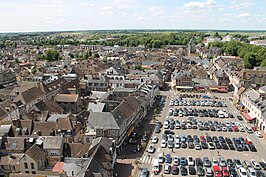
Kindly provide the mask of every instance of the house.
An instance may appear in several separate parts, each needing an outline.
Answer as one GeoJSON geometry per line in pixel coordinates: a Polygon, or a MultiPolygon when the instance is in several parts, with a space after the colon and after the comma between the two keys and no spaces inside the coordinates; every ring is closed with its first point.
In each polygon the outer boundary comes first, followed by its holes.
{"type": "Polygon", "coordinates": [[[54,166],[59,160],[60,162],[63,152],[63,137],[59,136],[39,136],[36,141],[36,144],[42,147],[46,154],[46,159],[47,157],[46,164],[49,166],[54,166]]]}
{"type": "Polygon", "coordinates": [[[118,148],[122,148],[128,138],[133,132],[136,127],[139,123],[142,118],[145,117],[144,110],[142,106],[142,102],[137,97],[129,95],[128,97],[127,97],[117,106],[110,112],[91,112],[88,119],[88,126],[87,130],[91,130],[91,129],[95,130],[96,134],[96,137],[102,137],[111,138],[115,140],[118,148]]]}
{"type": "Polygon", "coordinates": [[[2,112],[2,114],[0,114],[0,121],[1,120],[15,120],[19,119],[19,115],[20,116],[18,107],[10,100],[12,99],[8,99],[0,103],[0,113],[2,112]]]}
{"type": "Polygon", "coordinates": [[[221,38],[216,37],[218,38],[209,37],[205,37],[207,38],[204,38],[203,42],[205,46],[209,46],[207,45],[211,42],[220,42],[221,40],[221,38]]]}
{"type": "MultiPolygon", "coordinates": [[[[60,173],[65,174],[68,176],[91,177],[97,177],[99,176],[104,177],[108,177],[113,176],[113,171],[116,160],[117,155],[116,153],[114,140],[107,138],[100,137],[102,138],[97,138],[93,140],[91,144],[87,144],[86,146],[86,150],[85,157],[81,158],[71,157],[66,157],[63,162],[59,162],[54,166],[52,171],[60,173]]],[[[85,147],[81,145],[77,146],[82,148],[80,150],[84,148],[85,147]]]]}
{"type": "Polygon", "coordinates": [[[20,171],[20,160],[23,158],[24,154],[22,153],[10,153],[10,154],[2,156],[0,160],[0,175],[7,175],[11,173],[19,173],[20,171]]]}
{"type": "Polygon", "coordinates": [[[212,77],[215,82],[218,86],[228,86],[230,82],[229,77],[223,70],[216,70],[213,75],[213,77],[212,77]]]}
{"type": "Polygon", "coordinates": [[[248,89],[242,93],[240,100],[240,104],[242,105],[242,110],[244,111],[243,116],[248,120],[246,121],[251,121],[256,123],[256,126],[266,134],[266,103],[265,94],[261,93],[257,90],[252,89],[248,89]]]}
{"type": "Polygon", "coordinates": [[[34,121],[33,124],[32,136],[54,136],[55,134],[56,128],[56,124],[55,122],[51,122],[47,121],[47,122],[34,121]]]}
{"type": "Polygon", "coordinates": [[[7,137],[6,140],[3,140],[1,150],[0,148],[0,152],[5,153],[24,153],[27,148],[26,139],[25,137],[7,137]]]}
{"type": "Polygon", "coordinates": [[[9,70],[4,70],[0,72],[0,84],[6,86],[14,84],[17,82],[16,77],[16,76],[15,72],[13,72],[9,70]]]}
{"type": "Polygon", "coordinates": [[[81,108],[80,107],[81,101],[80,103],[80,98],[78,94],[57,94],[54,99],[55,99],[56,102],[64,109],[64,113],[76,113],[80,112],[81,108]]]}
{"type": "Polygon", "coordinates": [[[108,90],[108,86],[109,86],[107,77],[102,75],[87,75],[80,81],[87,83],[87,86],[88,90],[93,91],[106,91],[108,90]]]}
{"type": "Polygon", "coordinates": [[[41,89],[36,87],[32,87],[32,88],[27,89],[21,92],[16,92],[18,95],[15,97],[14,102],[16,103],[21,102],[24,108],[25,108],[25,112],[28,113],[30,109],[33,106],[38,102],[45,99],[45,94],[41,89]]]}
{"type": "Polygon", "coordinates": [[[200,65],[194,65],[194,67],[193,65],[191,69],[191,73],[193,77],[193,78],[202,79],[208,79],[209,77],[209,76],[206,70],[200,65]]]}
{"type": "Polygon", "coordinates": [[[180,70],[182,71],[175,70],[172,75],[172,86],[174,87],[179,86],[183,87],[181,86],[185,86],[192,87],[193,89],[193,84],[191,71],[185,70],[180,70]]]}
{"type": "Polygon", "coordinates": [[[44,170],[46,166],[46,156],[45,152],[42,148],[35,144],[31,147],[31,148],[26,151],[23,157],[22,159],[21,157],[19,164],[20,162],[20,172],[22,173],[31,174],[35,174],[39,172],[37,171],[44,170]]]}

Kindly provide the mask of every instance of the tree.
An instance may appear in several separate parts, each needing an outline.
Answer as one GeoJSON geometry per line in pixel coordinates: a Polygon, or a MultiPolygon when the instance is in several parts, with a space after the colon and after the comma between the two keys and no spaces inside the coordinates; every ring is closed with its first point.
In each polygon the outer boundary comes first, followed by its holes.
{"type": "Polygon", "coordinates": [[[244,67],[250,69],[251,69],[255,66],[256,66],[257,63],[256,59],[256,55],[253,53],[247,53],[244,57],[244,67]]]}
{"type": "Polygon", "coordinates": [[[59,60],[59,55],[58,51],[50,49],[46,51],[44,55],[45,59],[48,61],[55,61],[59,60]]]}
{"type": "Polygon", "coordinates": [[[133,68],[136,70],[143,70],[143,67],[141,65],[137,65],[133,68]]]}
{"type": "Polygon", "coordinates": [[[99,58],[100,57],[98,53],[94,53],[93,57],[95,58],[99,58]]]}

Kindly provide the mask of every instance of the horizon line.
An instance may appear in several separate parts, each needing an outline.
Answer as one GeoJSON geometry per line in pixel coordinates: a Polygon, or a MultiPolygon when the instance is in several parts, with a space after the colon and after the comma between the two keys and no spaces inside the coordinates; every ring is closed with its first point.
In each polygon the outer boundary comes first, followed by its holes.
{"type": "Polygon", "coordinates": [[[115,29],[109,28],[111,29],[85,29],[67,30],[45,30],[27,31],[18,31],[4,32],[0,32],[0,34],[12,34],[31,33],[51,33],[70,32],[84,32],[103,31],[179,31],[183,32],[182,31],[186,32],[189,31],[194,32],[192,31],[201,32],[213,31],[218,32],[266,32],[266,30],[246,29],[214,29],[202,28],[196,29],[190,28],[182,28],[184,29],[178,28],[119,28],[115,29]]]}

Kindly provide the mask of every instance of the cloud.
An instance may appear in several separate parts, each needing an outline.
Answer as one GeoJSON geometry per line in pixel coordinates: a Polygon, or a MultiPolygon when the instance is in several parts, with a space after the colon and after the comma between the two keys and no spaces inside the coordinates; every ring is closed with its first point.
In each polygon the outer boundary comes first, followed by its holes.
{"type": "Polygon", "coordinates": [[[242,13],[235,16],[238,18],[244,18],[252,16],[248,13],[242,13]]]}
{"type": "Polygon", "coordinates": [[[200,1],[202,2],[196,1],[192,1],[185,4],[184,4],[183,8],[188,9],[202,9],[209,8],[217,6],[217,2],[214,0],[208,0],[204,1],[200,1]]]}
{"type": "Polygon", "coordinates": [[[164,14],[164,9],[160,7],[156,6],[151,6],[153,7],[149,7],[147,10],[147,13],[153,16],[158,16],[164,14]]]}
{"type": "Polygon", "coordinates": [[[136,4],[136,2],[134,1],[120,0],[115,0],[114,3],[115,7],[119,9],[126,9],[134,7],[136,4]]]}
{"type": "Polygon", "coordinates": [[[52,0],[52,4],[62,4],[64,1],[65,0],[52,0]]]}
{"type": "Polygon", "coordinates": [[[105,6],[107,7],[103,7],[101,10],[100,14],[107,15],[113,15],[114,14],[113,9],[114,11],[114,8],[110,6],[105,6]]]}
{"type": "Polygon", "coordinates": [[[231,4],[230,8],[237,10],[243,10],[249,8],[250,8],[255,5],[253,4],[255,3],[248,1],[234,0],[229,4],[231,4]]]}
{"type": "Polygon", "coordinates": [[[88,3],[84,2],[86,3],[81,3],[77,4],[77,6],[84,7],[92,7],[94,5],[92,3],[88,3]]]}

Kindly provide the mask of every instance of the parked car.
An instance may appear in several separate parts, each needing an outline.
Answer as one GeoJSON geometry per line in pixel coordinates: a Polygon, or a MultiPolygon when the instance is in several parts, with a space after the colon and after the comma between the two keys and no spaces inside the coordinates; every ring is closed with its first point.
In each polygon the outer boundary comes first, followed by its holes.
{"type": "Polygon", "coordinates": [[[202,166],[197,166],[197,175],[200,176],[204,176],[205,174],[205,173],[202,166]]]}
{"type": "Polygon", "coordinates": [[[187,173],[187,168],[185,166],[181,166],[180,168],[180,172],[182,176],[187,176],[188,172],[187,173]]]}
{"type": "Polygon", "coordinates": [[[152,138],[152,143],[156,144],[158,142],[158,138],[155,136],[153,137],[152,138]]]}
{"type": "Polygon", "coordinates": [[[253,160],[251,160],[251,163],[254,169],[257,170],[261,170],[261,166],[260,165],[257,161],[253,160]]]}
{"type": "Polygon", "coordinates": [[[195,161],[192,156],[188,156],[188,165],[190,166],[194,166],[195,165],[195,161]]]}
{"type": "Polygon", "coordinates": [[[189,174],[192,175],[196,175],[196,170],[194,166],[189,166],[189,174]]]}
{"type": "Polygon", "coordinates": [[[170,154],[166,154],[165,157],[165,163],[167,163],[171,164],[172,160],[171,155],[170,154]]]}
{"type": "Polygon", "coordinates": [[[255,131],[254,134],[259,138],[263,138],[263,136],[259,131],[255,131]]]}
{"type": "Polygon", "coordinates": [[[173,165],[172,167],[172,171],[171,174],[176,175],[180,174],[179,173],[179,169],[177,165],[173,165]]]}
{"type": "Polygon", "coordinates": [[[149,153],[154,153],[155,151],[155,147],[152,145],[150,145],[147,151],[149,153]]]}
{"type": "Polygon", "coordinates": [[[242,167],[240,168],[238,168],[238,172],[240,177],[248,177],[246,170],[242,167]]]}
{"type": "Polygon", "coordinates": [[[171,165],[169,164],[165,164],[164,167],[164,174],[170,174],[171,172],[171,165]]]}
{"type": "Polygon", "coordinates": [[[181,157],[180,160],[180,165],[182,166],[186,166],[187,164],[187,159],[185,157],[181,157]]]}
{"type": "Polygon", "coordinates": [[[138,177],[148,177],[149,176],[149,172],[147,168],[142,168],[140,171],[140,176],[138,177]]]}

